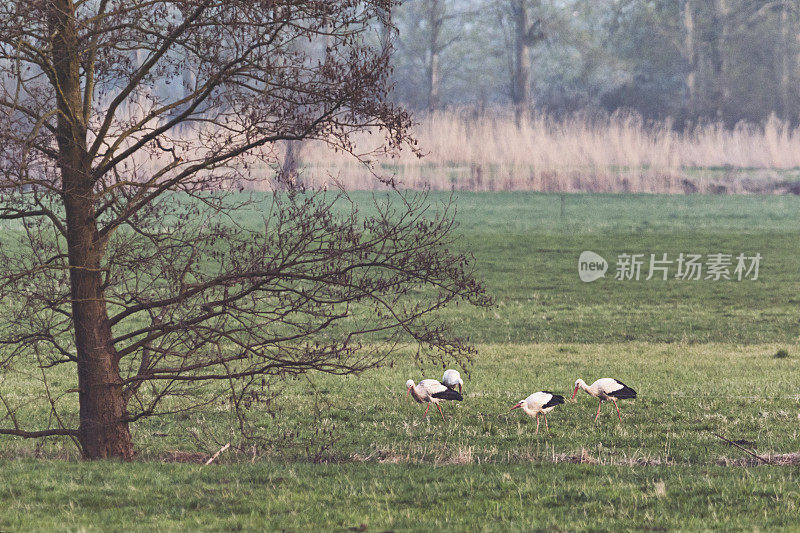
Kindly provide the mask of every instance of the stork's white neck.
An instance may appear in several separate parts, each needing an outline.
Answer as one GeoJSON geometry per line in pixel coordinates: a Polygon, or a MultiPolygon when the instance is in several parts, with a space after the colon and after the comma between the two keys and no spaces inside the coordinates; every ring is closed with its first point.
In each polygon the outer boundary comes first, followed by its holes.
{"type": "Polygon", "coordinates": [[[419,403],[423,403],[422,397],[421,396],[417,390],[417,385],[411,385],[410,390],[411,396],[419,403]]]}

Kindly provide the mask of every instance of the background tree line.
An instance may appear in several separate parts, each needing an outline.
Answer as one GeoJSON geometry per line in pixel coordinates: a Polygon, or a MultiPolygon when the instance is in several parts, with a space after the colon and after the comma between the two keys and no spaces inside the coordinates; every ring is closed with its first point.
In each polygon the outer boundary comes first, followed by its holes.
{"type": "Polygon", "coordinates": [[[393,13],[398,27],[393,54],[395,99],[416,110],[432,110],[456,106],[514,106],[518,116],[536,108],[556,115],[582,110],[634,109],[647,119],[673,118],[677,125],[720,120],[730,126],[740,121],[761,122],[773,114],[794,124],[800,114],[800,100],[795,89],[799,72],[800,0],[500,0],[406,0],[393,13]]]}

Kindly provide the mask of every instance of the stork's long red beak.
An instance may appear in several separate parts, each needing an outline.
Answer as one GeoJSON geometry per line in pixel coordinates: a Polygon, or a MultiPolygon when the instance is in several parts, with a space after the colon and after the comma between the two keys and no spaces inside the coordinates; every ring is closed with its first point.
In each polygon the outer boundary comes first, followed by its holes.
{"type": "Polygon", "coordinates": [[[404,398],[408,398],[409,394],[410,396],[411,387],[408,387],[406,397],[404,398]]]}
{"type": "Polygon", "coordinates": [[[520,404],[515,404],[514,406],[509,409],[509,411],[522,407],[521,406],[520,404]]]}
{"type": "Polygon", "coordinates": [[[579,388],[579,387],[580,386],[576,385],[573,392],[571,399],[574,399],[579,388]]]}

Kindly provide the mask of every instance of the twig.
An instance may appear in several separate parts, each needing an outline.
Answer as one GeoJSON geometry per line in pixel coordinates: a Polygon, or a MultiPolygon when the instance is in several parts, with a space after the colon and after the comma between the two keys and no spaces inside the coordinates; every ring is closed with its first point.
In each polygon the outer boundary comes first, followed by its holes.
{"type": "Polygon", "coordinates": [[[714,432],[709,432],[714,436],[742,450],[763,462],[770,465],[773,464],[769,460],[764,458],[736,443],[714,432]]]}
{"type": "Polygon", "coordinates": [[[205,465],[209,465],[210,464],[224,451],[230,447],[230,443],[227,443],[210,458],[206,461],[205,465]]]}

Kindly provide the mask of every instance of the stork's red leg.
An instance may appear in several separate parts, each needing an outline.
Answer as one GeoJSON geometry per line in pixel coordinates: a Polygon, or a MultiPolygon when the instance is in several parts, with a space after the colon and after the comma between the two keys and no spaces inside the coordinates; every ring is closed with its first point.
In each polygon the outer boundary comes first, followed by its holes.
{"type": "Polygon", "coordinates": [[[595,422],[596,422],[598,418],[600,413],[600,409],[602,405],[602,400],[600,400],[598,407],[597,413],[595,419],[594,418],[595,422]]]}
{"type": "Polygon", "coordinates": [[[545,419],[546,428],[549,434],[549,425],[547,420],[546,413],[543,413],[544,421],[545,419]]]}
{"type": "Polygon", "coordinates": [[[428,410],[431,404],[429,402],[425,410],[423,417],[425,418],[427,415],[428,410]]]}
{"type": "Polygon", "coordinates": [[[620,422],[622,422],[621,418],[621,414],[616,401],[613,397],[612,400],[613,401],[618,413],[618,415],[620,422]]]}
{"type": "Polygon", "coordinates": [[[437,402],[436,406],[440,413],[444,421],[446,422],[446,420],[441,409],[441,408],[437,402]]]}
{"type": "Polygon", "coordinates": [[[538,434],[540,421],[539,418],[539,413],[537,413],[536,416],[537,423],[536,434],[538,434]]]}

